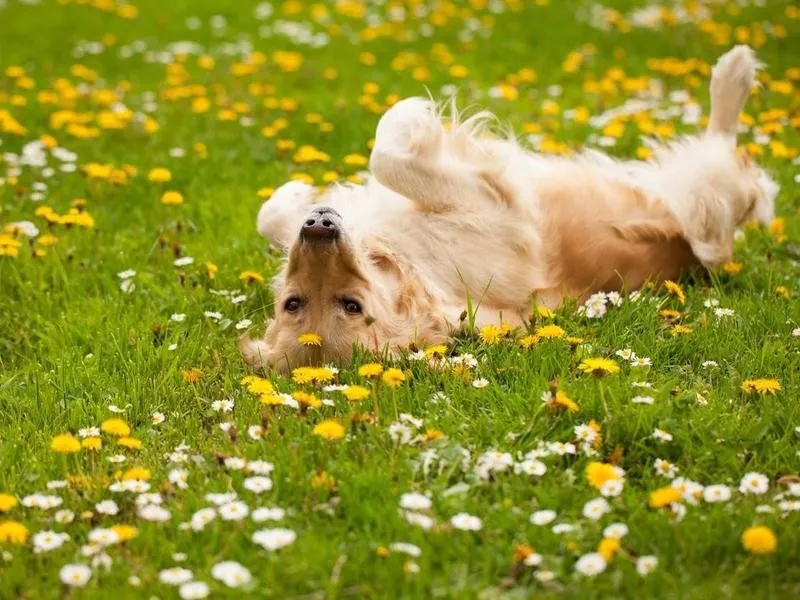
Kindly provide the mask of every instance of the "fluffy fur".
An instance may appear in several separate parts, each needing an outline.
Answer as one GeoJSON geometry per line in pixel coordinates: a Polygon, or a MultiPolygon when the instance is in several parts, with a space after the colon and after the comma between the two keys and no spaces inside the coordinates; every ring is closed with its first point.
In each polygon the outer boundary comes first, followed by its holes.
{"type": "Polygon", "coordinates": [[[637,288],[645,282],[674,278],[693,264],[712,269],[731,258],[734,231],[752,217],[767,223],[772,217],[777,185],[749,159],[736,154],[737,119],[760,68],[751,48],[738,45],[719,60],[712,73],[710,126],[704,133],[658,149],[652,161],[618,161],[593,150],[568,158],[534,155],[512,140],[494,138],[483,132],[490,115],[483,113],[462,121],[454,109],[448,128],[432,101],[413,97],[397,103],[379,121],[370,162],[371,178],[364,186],[336,186],[317,196],[314,189],[297,181],[283,185],[258,214],[258,232],[286,252],[286,263],[274,280],[275,312],[262,341],[242,340],[244,358],[256,366],[284,368],[348,358],[355,343],[377,352],[439,342],[461,325],[468,304],[475,310],[471,322],[525,324],[533,302],[556,308],[567,297],[582,299],[594,292],[637,288]],[[303,222],[316,203],[336,209],[342,218],[343,235],[332,244],[309,244],[297,237],[303,222]],[[324,341],[320,347],[299,345],[297,337],[306,332],[318,333],[324,341]],[[343,309],[342,299],[357,300],[360,312],[343,309]],[[285,310],[292,299],[300,300],[300,310],[285,310]]]}

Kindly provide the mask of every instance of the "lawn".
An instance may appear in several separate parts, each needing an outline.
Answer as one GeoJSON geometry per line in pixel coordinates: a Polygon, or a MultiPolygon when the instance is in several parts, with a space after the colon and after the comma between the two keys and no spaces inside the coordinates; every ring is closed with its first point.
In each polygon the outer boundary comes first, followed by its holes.
{"type": "Polygon", "coordinates": [[[800,205],[797,191],[800,139],[800,10],[789,0],[694,1],[470,0],[263,2],[64,0],[1,0],[0,5],[0,586],[0,598],[346,598],[518,598],[541,597],[786,598],[800,595],[800,205]],[[750,43],[767,66],[741,120],[740,146],[771,171],[782,187],[773,224],[743,230],[733,261],[718,272],[578,306],[536,311],[531,332],[495,327],[461,335],[446,347],[420,349],[394,361],[360,352],[352,364],[280,375],[250,372],[237,353],[240,334],[260,335],[272,307],[268,283],[282,259],[255,233],[255,215],[276,186],[298,177],[319,185],[362,178],[377,118],[399,97],[427,94],[493,110],[536,151],[566,153],[586,143],[623,158],[649,157],[648,139],[696,132],[707,110],[710,64],[734,43],[750,43]]]}

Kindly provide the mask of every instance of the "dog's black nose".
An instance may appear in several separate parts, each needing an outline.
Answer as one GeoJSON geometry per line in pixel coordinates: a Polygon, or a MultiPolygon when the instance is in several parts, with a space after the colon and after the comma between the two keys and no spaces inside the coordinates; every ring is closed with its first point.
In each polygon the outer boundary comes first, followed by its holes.
{"type": "Polygon", "coordinates": [[[306,240],[323,241],[333,241],[339,237],[341,230],[341,217],[338,212],[328,207],[319,207],[312,210],[302,226],[300,237],[306,240]]]}

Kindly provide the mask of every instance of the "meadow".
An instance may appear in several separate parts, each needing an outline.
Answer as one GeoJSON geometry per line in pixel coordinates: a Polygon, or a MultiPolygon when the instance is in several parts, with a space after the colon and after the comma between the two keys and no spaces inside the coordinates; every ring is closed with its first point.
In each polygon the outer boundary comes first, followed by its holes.
{"type": "Polygon", "coordinates": [[[784,598],[800,596],[800,202],[796,188],[800,178],[800,10],[791,0],[494,0],[236,1],[0,0],[0,598],[482,598],[784,598]],[[376,120],[398,98],[426,94],[492,110],[534,151],[567,154],[586,144],[624,158],[650,158],[652,139],[668,140],[703,128],[710,68],[718,56],[738,42],[753,46],[765,66],[741,121],[740,149],[768,168],[782,187],[773,223],[743,229],[732,261],[716,272],[551,310],[536,307],[529,332],[496,325],[460,335],[444,347],[413,348],[398,360],[359,352],[351,364],[298,370],[285,376],[250,371],[237,352],[239,335],[260,335],[273,306],[268,283],[281,259],[255,231],[255,215],[277,186],[293,178],[319,185],[363,181],[376,120]]]}

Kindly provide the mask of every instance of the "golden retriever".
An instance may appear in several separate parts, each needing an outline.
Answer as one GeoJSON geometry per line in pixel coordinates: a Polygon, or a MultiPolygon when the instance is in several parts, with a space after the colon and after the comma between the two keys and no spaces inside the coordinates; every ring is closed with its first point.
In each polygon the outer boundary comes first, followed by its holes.
{"type": "Polygon", "coordinates": [[[553,308],[569,297],[583,299],[597,291],[634,290],[646,282],[673,279],[691,265],[713,268],[731,259],[735,230],[753,217],[765,223],[772,219],[777,185],[747,157],[736,154],[738,118],[760,67],[751,48],[739,45],[721,57],[712,71],[710,124],[704,133],[658,149],[651,161],[618,161],[592,150],[568,158],[536,155],[511,140],[484,135],[486,112],[460,122],[454,109],[450,127],[445,127],[433,102],[415,97],[398,102],[380,119],[370,160],[371,177],[365,185],[333,186],[316,199],[315,189],[301,182],[286,183],[260,208],[257,231],[286,252],[286,261],[273,282],[275,313],[262,340],[242,339],[242,354],[252,365],[282,369],[348,359],[356,344],[377,352],[440,343],[465,322],[463,314],[470,307],[473,326],[502,322],[524,326],[535,302],[553,308]],[[303,344],[297,339],[308,332],[320,336],[320,344],[303,344]]]}

